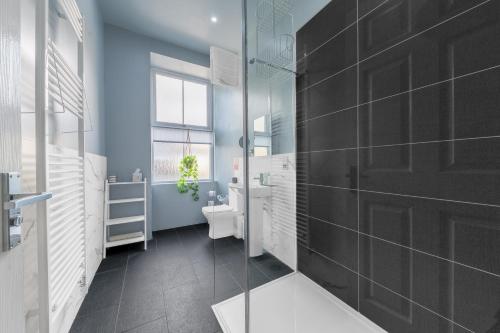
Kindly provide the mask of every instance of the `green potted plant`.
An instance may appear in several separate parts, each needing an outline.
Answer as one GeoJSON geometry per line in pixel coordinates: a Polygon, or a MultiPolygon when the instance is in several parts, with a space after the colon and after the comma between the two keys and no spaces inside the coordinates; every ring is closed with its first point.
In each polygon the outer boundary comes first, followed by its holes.
{"type": "Polygon", "coordinates": [[[186,193],[192,191],[191,195],[194,201],[199,201],[199,183],[198,179],[199,173],[198,164],[196,156],[188,154],[182,158],[179,164],[180,177],[177,183],[177,188],[180,193],[186,193]]]}

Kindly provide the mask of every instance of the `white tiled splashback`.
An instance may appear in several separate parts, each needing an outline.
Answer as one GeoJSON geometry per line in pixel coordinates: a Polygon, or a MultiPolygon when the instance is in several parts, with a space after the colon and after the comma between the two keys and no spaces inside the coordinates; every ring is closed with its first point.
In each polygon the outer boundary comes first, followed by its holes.
{"type": "Polygon", "coordinates": [[[280,154],[267,157],[251,157],[249,163],[249,174],[253,181],[258,182],[254,178],[258,178],[259,174],[268,172],[271,174],[272,196],[264,205],[263,237],[264,249],[286,264],[295,271],[296,269],[297,256],[296,239],[296,205],[295,201],[296,177],[295,153],[290,153],[286,154],[280,154]]]}

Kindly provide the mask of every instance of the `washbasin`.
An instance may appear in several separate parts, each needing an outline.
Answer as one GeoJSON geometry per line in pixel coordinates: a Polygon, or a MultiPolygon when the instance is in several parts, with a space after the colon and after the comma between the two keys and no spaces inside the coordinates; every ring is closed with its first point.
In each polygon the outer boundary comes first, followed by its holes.
{"type": "MultiPolygon", "coordinates": [[[[271,196],[272,192],[272,187],[270,186],[264,186],[255,184],[251,184],[249,190],[249,194],[251,198],[263,198],[271,196]]],[[[239,183],[233,184],[232,182],[229,186],[229,187],[239,189],[237,190],[243,191],[243,184],[239,183]]]]}

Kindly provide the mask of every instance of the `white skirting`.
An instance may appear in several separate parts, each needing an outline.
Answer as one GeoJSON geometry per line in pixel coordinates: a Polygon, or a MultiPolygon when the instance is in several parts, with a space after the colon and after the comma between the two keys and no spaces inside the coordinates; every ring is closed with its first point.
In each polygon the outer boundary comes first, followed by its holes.
{"type": "MultiPolygon", "coordinates": [[[[250,333],[318,333],[337,332],[348,333],[387,332],[375,324],[302,274],[297,272],[291,274],[252,290],[250,294],[250,333]]],[[[214,311],[224,333],[244,333],[244,294],[241,294],[213,306],[214,311]]]]}

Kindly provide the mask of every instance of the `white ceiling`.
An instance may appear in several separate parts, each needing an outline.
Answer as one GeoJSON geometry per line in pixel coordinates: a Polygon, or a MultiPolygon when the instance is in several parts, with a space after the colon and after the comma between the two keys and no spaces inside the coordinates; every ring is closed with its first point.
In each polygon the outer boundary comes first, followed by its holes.
{"type": "Polygon", "coordinates": [[[239,51],[241,47],[241,9],[240,0],[99,0],[105,22],[128,30],[160,40],[173,43],[208,55],[210,46],[217,46],[234,51],[239,51]],[[211,16],[215,16],[219,19],[217,23],[211,23],[211,16]]]}

